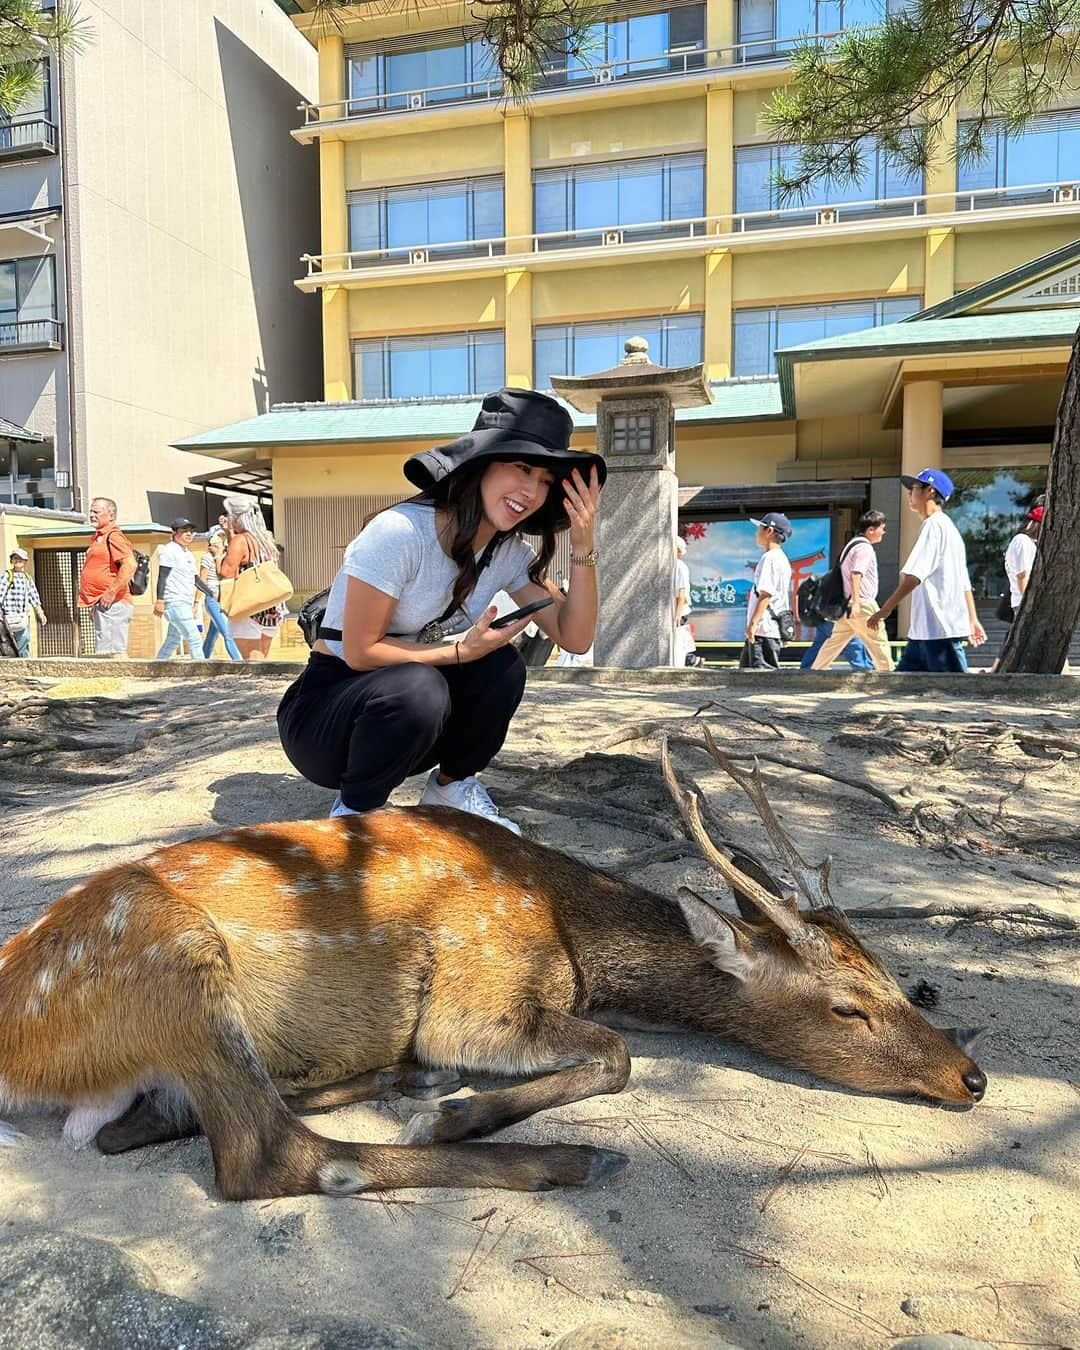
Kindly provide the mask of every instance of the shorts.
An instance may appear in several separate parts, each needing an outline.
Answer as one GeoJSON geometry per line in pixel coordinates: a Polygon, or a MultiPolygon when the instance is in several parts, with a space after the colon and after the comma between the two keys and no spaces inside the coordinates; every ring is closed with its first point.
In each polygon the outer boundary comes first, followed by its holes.
{"type": "Polygon", "coordinates": [[[126,602],[116,601],[106,610],[95,604],[92,610],[92,623],[95,639],[95,655],[127,655],[129,629],[135,606],[126,602]]]}
{"type": "Polygon", "coordinates": [[[273,637],[278,631],[280,625],[278,622],[268,625],[258,623],[253,615],[240,619],[228,619],[229,635],[234,639],[251,640],[257,640],[264,636],[273,637]]]}

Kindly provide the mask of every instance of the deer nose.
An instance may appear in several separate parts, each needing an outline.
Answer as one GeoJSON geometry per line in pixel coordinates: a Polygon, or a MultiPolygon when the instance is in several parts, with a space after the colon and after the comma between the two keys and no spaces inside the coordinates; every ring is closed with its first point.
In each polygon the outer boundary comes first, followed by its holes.
{"type": "Polygon", "coordinates": [[[980,1101],[985,1093],[987,1082],[985,1074],[975,1066],[961,1074],[965,1085],[971,1093],[976,1102],[980,1101]]]}

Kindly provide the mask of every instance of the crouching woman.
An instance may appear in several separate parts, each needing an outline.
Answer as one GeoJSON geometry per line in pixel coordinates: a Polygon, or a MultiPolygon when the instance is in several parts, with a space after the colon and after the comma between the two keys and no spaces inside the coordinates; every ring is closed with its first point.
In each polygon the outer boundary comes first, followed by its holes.
{"type": "Polygon", "coordinates": [[[505,389],[485,397],[473,432],[447,445],[410,457],[403,472],[421,493],[373,517],[346,549],[307,667],[284,696],[277,715],[284,752],[303,777],[337,793],[330,815],[352,814],[380,807],[405,777],[431,769],[420,804],[442,804],[489,818],[520,834],[518,825],[500,814],[477,776],[500,750],[525,688],[525,667],[511,641],[528,625],[528,618],[494,629],[492,598],[505,589],[520,607],[553,595],[554,603],[531,617],[560,648],[583,653],[593,642],[597,611],[594,534],[598,497],[607,472],[601,456],[569,450],[572,419],[555,400],[527,390],[505,389]],[[545,580],[558,532],[570,531],[571,571],[566,597],[545,580]],[[525,532],[540,538],[539,554],[521,537],[525,532]]]}

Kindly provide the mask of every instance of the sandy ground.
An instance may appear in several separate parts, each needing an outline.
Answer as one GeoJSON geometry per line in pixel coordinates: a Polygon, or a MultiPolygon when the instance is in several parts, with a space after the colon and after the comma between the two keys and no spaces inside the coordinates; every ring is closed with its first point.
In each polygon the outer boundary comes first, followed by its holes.
{"type": "MultiPolygon", "coordinates": [[[[773,1346],[865,1346],[925,1332],[955,1330],[998,1344],[1075,1346],[1080,1325],[1078,975],[1080,765],[1074,704],[992,705],[974,677],[947,700],[804,692],[787,676],[769,691],[532,685],[489,782],[533,838],[609,868],[661,845],[674,812],[654,779],[655,740],[613,741],[660,719],[674,727],[712,699],[702,716],[729,745],[828,766],[886,791],[899,809],[843,784],[765,764],[767,784],[786,825],[809,856],[835,855],[834,893],[843,906],[976,905],[982,917],[859,918],[858,927],[908,989],[926,980],[939,998],[933,1021],[992,1028],[978,1057],[991,1082],[984,1102],[969,1113],[847,1093],[705,1037],[630,1033],[635,1072],[626,1094],[554,1111],[509,1131],[512,1138],[611,1143],[631,1154],[631,1167],[598,1189],[528,1196],[499,1192],[406,1192],[390,1200],[308,1198],[231,1206],[215,1198],[208,1150],[201,1139],[113,1159],[64,1147],[55,1115],[24,1118],[28,1143],[0,1153],[0,1234],[37,1228],[111,1239],[150,1265],[165,1290],[273,1324],[301,1313],[357,1315],[406,1325],[432,1346],[539,1346],[585,1322],[615,1322],[642,1338],[773,1346]],[[1050,916],[990,919],[1025,903],[1050,916]],[[581,759],[602,751],[637,761],[581,759]]],[[[52,898],[99,867],[240,823],[324,815],[330,795],[296,778],[279,750],[271,716],[283,682],[269,675],[244,681],[75,681],[27,686],[18,693],[57,700],[5,727],[47,727],[62,701],[64,733],[113,748],[53,753],[51,767],[8,758],[0,788],[0,939],[32,920],[52,898]],[[104,710],[78,700],[105,695],[104,710]]],[[[741,794],[700,755],[684,750],[679,760],[698,780],[723,823],[763,849],[765,837],[741,794]]],[[[348,1107],[308,1122],[344,1138],[391,1140],[413,1103],[348,1107]]],[[[709,870],[690,856],[634,869],[637,880],[662,892],[715,886],[709,870]]],[[[421,783],[411,780],[394,800],[415,802],[421,783]]]]}

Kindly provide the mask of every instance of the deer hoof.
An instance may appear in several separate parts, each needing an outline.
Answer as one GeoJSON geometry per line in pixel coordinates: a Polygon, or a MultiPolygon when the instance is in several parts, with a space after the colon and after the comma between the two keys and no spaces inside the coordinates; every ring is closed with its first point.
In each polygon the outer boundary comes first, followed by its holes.
{"type": "Polygon", "coordinates": [[[401,1089],[405,1095],[413,1099],[424,1100],[442,1096],[459,1090],[464,1085],[460,1076],[454,1069],[425,1069],[411,1072],[407,1075],[401,1089]]]}
{"type": "Polygon", "coordinates": [[[596,1155],[583,1184],[591,1185],[617,1173],[623,1169],[630,1161],[629,1156],[619,1151],[601,1148],[595,1150],[596,1155]]]}
{"type": "Polygon", "coordinates": [[[421,1112],[411,1117],[395,1141],[399,1144],[416,1145],[443,1142],[461,1137],[460,1132],[452,1127],[448,1128],[452,1116],[470,1107],[470,1098],[457,1098],[442,1102],[438,1110],[421,1112]]]}

